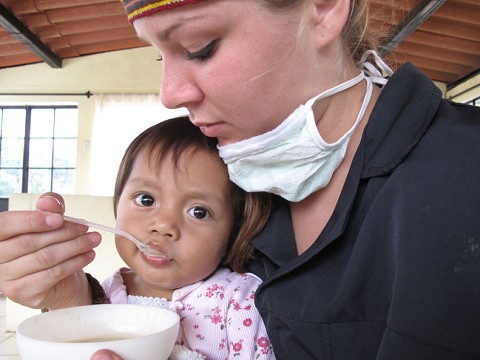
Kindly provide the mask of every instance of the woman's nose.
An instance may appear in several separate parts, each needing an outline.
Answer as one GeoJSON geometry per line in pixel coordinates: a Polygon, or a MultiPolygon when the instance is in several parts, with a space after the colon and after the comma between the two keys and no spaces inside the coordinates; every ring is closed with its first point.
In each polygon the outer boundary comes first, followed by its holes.
{"type": "Polygon", "coordinates": [[[194,69],[188,65],[181,64],[178,62],[170,63],[167,59],[163,58],[163,69],[162,82],[160,92],[160,97],[162,104],[166,107],[171,109],[183,107],[188,107],[189,104],[199,102],[202,98],[202,93],[195,81],[194,73],[194,69]]]}

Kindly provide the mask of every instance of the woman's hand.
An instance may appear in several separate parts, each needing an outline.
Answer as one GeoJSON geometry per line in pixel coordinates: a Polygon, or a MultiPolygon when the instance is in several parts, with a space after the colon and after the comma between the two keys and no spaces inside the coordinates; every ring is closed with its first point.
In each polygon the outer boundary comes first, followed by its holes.
{"type": "Polygon", "coordinates": [[[54,193],[46,193],[41,196],[37,202],[37,211],[9,211],[0,213],[0,291],[12,300],[23,305],[35,308],[59,308],[78,305],[83,305],[91,303],[89,286],[82,269],[94,259],[95,255],[93,248],[99,245],[101,238],[98,233],[87,233],[88,227],[63,221],[64,205],[63,197],[54,193]]]}

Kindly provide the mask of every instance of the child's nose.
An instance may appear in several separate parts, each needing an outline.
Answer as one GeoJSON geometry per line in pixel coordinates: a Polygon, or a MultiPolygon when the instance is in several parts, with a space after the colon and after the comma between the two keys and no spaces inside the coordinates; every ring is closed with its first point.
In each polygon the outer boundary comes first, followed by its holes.
{"type": "Polygon", "coordinates": [[[154,232],[163,237],[167,239],[177,241],[179,238],[180,233],[178,224],[176,220],[176,216],[174,216],[165,212],[160,212],[154,215],[151,222],[150,221],[149,230],[150,232],[154,232]]]}

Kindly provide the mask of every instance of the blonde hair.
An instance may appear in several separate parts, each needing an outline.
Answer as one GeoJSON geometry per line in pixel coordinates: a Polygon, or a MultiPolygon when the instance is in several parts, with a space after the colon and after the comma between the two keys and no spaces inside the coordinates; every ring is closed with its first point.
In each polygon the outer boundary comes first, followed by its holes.
{"type": "MultiPolygon", "coordinates": [[[[369,0],[351,0],[349,16],[342,32],[345,44],[345,48],[355,63],[357,63],[361,58],[364,52],[368,50],[377,50],[378,40],[374,34],[369,30],[369,0]]],[[[315,0],[261,0],[267,7],[273,10],[290,9],[302,5],[306,8],[308,4],[310,4],[315,0]]],[[[302,24],[300,24],[299,32],[301,32],[302,24]]]]}
{"type": "Polygon", "coordinates": [[[369,23],[370,14],[369,13],[369,0],[352,0],[350,3],[350,10],[349,17],[343,31],[343,36],[350,54],[356,63],[360,60],[365,51],[370,50],[377,50],[378,44],[378,39],[371,33],[369,23]]]}

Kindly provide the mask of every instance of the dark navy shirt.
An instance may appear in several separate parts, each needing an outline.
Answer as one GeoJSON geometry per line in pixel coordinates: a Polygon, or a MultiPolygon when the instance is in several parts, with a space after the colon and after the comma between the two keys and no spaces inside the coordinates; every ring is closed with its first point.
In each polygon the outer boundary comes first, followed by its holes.
{"type": "Polygon", "coordinates": [[[337,205],[329,222],[314,244],[303,255],[297,256],[288,203],[279,198],[275,199],[275,210],[265,230],[252,241],[260,256],[249,268],[264,280],[257,292],[256,303],[264,319],[278,359],[356,359],[480,359],[480,109],[442,100],[441,93],[434,84],[409,63],[395,73],[383,90],[366,127],[337,205]]]}

